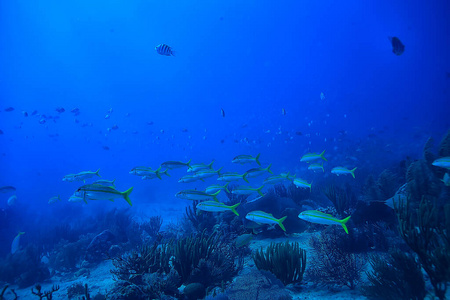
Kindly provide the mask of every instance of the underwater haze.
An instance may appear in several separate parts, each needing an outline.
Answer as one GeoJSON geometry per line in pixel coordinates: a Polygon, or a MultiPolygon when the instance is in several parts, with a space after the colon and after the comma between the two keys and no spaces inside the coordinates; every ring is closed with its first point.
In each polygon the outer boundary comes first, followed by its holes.
{"type": "MultiPolygon", "coordinates": [[[[237,292],[236,282],[248,272],[259,272],[257,249],[270,249],[269,242],[298,242],[310,260],[314,252],[311,239],[325,239],[324,234],[347,236],[344,219],[350,215],[349,236],[366,236],[366,227],[374,225],[387,240],[382,249],[374,241],[350,253],[390,253],[395,248],[409,253],[419,264],[423,258],[401,233],[396,212],[381,202],[403,193],[413,208],[420,211],[422,198],[431,201],[441,212],[449,202],[450,136],[450,3],[446,1],[169,1],[63,1],[45,0],[0,2],[0,274],[0,288],[9,283],[5,296],[12,298],[11,285],[21,298],[31,297],[28,288],[40,283],[47,291],[60,284],[54,292],[61,299],[83,296],[69,290],[77,284],[94,286],[93,295],[110,290],[109,299],[145,299],[163,295],[179,299],[201,299],[215,296],[219,286],[221,295],[230,299],[253,298],[237,292]],[[177,267],[145,270],[165,282],[173,279],[175,290],[149,288],[144,279],[127,280],[124,261],[144,245],[158,245],[158,250],[192,238],[211,240],[218,236],[233,248],[234,270],[216,268],[230,276],[208,281],[193,273],[183,274],[177,267]],[[326,222],[296,215],[309,210],[334,217],[326,222]],[[216,173],[186,172],[192,165],[211,163],[216,173]],[[345,207],[334,202],[329,187],[346,194],[345,207]],[[215,198],[204,192],[207,187],[229,183],[215,198]],[[207,209],[196,206],[206,200],[226,205],[207,209]],[[133,170],[141,166],[154,179],[144,179],[133,170]],[[226,171],[244,175],[237,180],[223,178],[226,171]],[[123,282],[142,287],[134,295],[123,282]],[[242,247],[234,242],[237,237],[250,238],[242,247]],[[116,180],[100,187],[94,180],[116,180]],[[250,160],[239,164],[239,155],[249,155],[250,160]],[[178,182],[183,176],[192,174],[191,182],[178,182]],[[309,152],[318,155],[325,151],[322,157],[304,158],[309,152]],[[277,176],[275,185],[268,184],[268,176],[277,176]],[[33,274],[21,266],[34,264],[33,274]],[[252,210],[272,215],[252,216],[252,210]],[[65,253],[70,246],[78,255],[65,253]],[[95,246],[99,239],[108,248],[95,246]],[[422,181],[426,188],[411,186],[422,181]],[[230,207],[239,203],[235,215],[230,207]],[[150,224],[158,229],[144,231],[150,224]]],[[[346,285],[322,278],[306,265],[305,277],[288,281],[274,274],[282,283],[278,296],[298,297],[302,290],[287,290],[284,286],[302,283],[315,299],[327,298],[330,287],[342,286],[343,298],[377,299],[367,275],[346,285]]],[[[426,281],[426,292],[440,298],[439,291],[426,281]]],[[[376,270],[376,263],[361,266],[360,272],[376,270]]],[[[198,261],[186,264],[203,271],[198,261]]],[[[450,273],[437,281],[448,284],[450,273]]],[[[277,299],[273,294],[266,294],[267,299],[277,299]]]]}

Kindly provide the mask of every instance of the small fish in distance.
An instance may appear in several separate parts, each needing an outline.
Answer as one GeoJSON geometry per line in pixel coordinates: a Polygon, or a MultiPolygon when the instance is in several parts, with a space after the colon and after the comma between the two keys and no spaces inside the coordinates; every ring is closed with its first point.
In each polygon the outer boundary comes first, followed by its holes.
{"type": "Polygon", "coordinates": [[[439,158],[434,161],[433,161],[432,165],[438,167],[445,168],[450,170],[450,157],[442,157],[440,158],[439,158]]]}
{"type": "Polygon", "coordinates": [[[73,108],[71,111],[72,114],[73,112],[74,116],[78,116],[80,113],[80,112],[79,108],[73,108]]]}
{"type": "Polygon", "coordinates": [[[158,54],[168,56],[175,56],[175,53],[171,47],[165,44],[160,44],[156,46],[155,49],[158,54]]]}
{"type": "Polygon", "coordinates": [[[398,56],[404,53],[405,47],[401,41],[396,37],[388,37],[391,43],[392,47],[392,52],[398,56]]]}
{"type": "Polygon", "coordinates": [[[19,248],[20,244],[20,239],[21,235],[25,234],[25,232],[19,232],[15,238],[14,239],[11,246],[11,254],[12,254],[16,253],[19,248]]]}
{"type": "Polygon", "coordinates": [[[0,187],[0,193],[5,193],[12,192],[16,191],[16,188],[12,186],[4,186],[0,187]]]}
{"type": "Polygon", "coordinates": [[[16,195],[12,195],[12,196],[8,198],[7,202],[8,206],[12,206],[16,203],[17,197],[16,195]]]}

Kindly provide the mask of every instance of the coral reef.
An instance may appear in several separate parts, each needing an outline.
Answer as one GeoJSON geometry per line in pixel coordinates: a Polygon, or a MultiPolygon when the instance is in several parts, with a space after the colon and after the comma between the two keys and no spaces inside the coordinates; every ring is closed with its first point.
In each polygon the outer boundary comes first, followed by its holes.
{"type": "Polygon", "coordinates": [[[197,213],[196,205],[198,204],[198,201],[193,201],[192,206],[188,206],[185,210],[184,223],[189,223],[192,227],[194,232],[200,233],[206,230],[208,232],[212,232],[214,227],[217,223],[216,219],[214,214],[208,213],[202,211],[197,213]]]}
{"type": "Polygon", "coordinates": [[[54,269],[60,271],[71,271],[76,269],[77,265],[82,261],[85,256],[87,247],[89,243],[92,238],[92,235],[85,235],[80,237],[78,241],[70,243],[65,240],[61,240],[54,248],[54,249],[49,256],[49,266],[54,269]]]}
{"type": "Polygon", "coordinates": [[[251,272],[241,275],[226,289],[226,293],[229,299],[240,300],[279,300],[283,299],[287,300],[292,299],[288,291],[281,286],[275,283],[270,276],[265,276],[256,270],[252,270],[251,272]]]}
{"type": "Polygon", "coordinates": [[[161,216],[151,216],[148,222],[142,223],[140,227],[152,238],[155,240],[156,240],[160,230],[163,223],[163,220],[161,216]]]}
{"type": "Polygon", "coordinates": [[[271,243],[264,252],[262,248],[253,255],[253,259],[258,269],[269,271],[273,274],[286,285],[293,283],[298,284],[302,282],[306,266],[306,251],[300,247],[298,243],[290,244],[287,240],[285,243],[271,243]]]}
{"type": "Polygon", "coordinates": [[[360,282],[362,269],[365,265],[363,257],[354,253],[349,252],[342,246],[342,242],[339,234],[336,234],[336,231],[329,233],[323,231],[319,234],[311,237],[309,242],[314,254],[311,259],[310,266],[308,269],[307,275],[309,279],[321,285],[331,286],[336,284],[346,286],[353,290],[360,282]]]}
{"type": "Polygon", "coordinates": [[[311,195],[311,191],[308,189],[297,188],[293,183],[290,183],[287,189],[287,198],[288,198],[292,199],[294,203],[300,206],[301,206],[302,202],[308,199],[311,195]]]}
{"type": "Polygon", "coordinates": [[[422,200],[423,197],[430,197],[437,198],[439,197],[441,188],[440,189],[441,184],[438,179],[433,173],[427,164],[424,160],[419,160],[412,163],[409,167],[406,175],[408,196],[413,202],[418,203],[422,200]]]}
{"type": "Polygon", "coordinates": [[[168,251],[170,246],[166,244],[160,247],[159,248],[157,242],[152,245],[146,245],[142,246],[128,254],[115,258],[112,261],[115,268],[110,271],[113,275],[114,280],[122,280],[127,281],[133,284],[143,284],[143,276],[146,274],[160,271],[161,272],[165,271],[169,273],[169,261],[170,255],[168,251]]]}
{"type": "Polygon", "coordinates": [[[172,262],[174,268],[181,277],[183,283],[199,282],[203,284],[207,287],[213,287],[229,280],[233,277],[241,266],[235,264],[236,253],[234,244],[229,243],[218,233],[214,233],[208,237],[205,230],[203,233],[178,240],[174,245],[172,262]]]}
{"type": "MultiPolygon", "coordinates": [[[[1,291],[0,294],[0,300],[5,300],[6,298],[4,296],[5,293],[9,286],[10,285],[5,285],[1,291]]],[[[18,299],[18,297],[14,289],[11,289],[11,292],[14,296],[14,300],[18,299]]]]}
{"type": "Polygon", "coordinates": [[[136,284],[126,280],[118,281],[114,288],[107,294],[107,299],[118,300],[129,299],[129,300],[152,299],[171,299],[167,297],[178,297],[178,287],[181,283],[181,279],[175,270],[172,269],[169,273],[165,274],[159,272],[143,274],[141,284],[136,284]]]}
{"type": "Polygon", "coordinates": [[[40,251],[38,249],[36,245],[28,245],[24,250],[20,250],[13,254],[8,254],[7,258],[0,262],[0,280],[11,283],[15,283],[21,288],[30,286],[38,282],[46,280],[50,277],[50,273],[48,269],[41,261],[40,251]]]}
{"type": "Polygon", "coordinates": [[[115,240],[117,239],[115,235],[109,230],[104,230],[93,238],[87,247],[86,250],[85,260],[89,262],[99,262],[105,259],[106,254],[112,245],[115,240]]]}
{"type": "Polygon", "coordinates": [[[350,185],[346,184],[344,188],[337,187],[334,185],[330,186],[323,191],[325,195],[333,204],[339,217],[343,217],[344,215],[348,215],[350,209],[354,209],[356,205],[356,197],[353,192],[350,185]]]}
{"type": "Polygon", "coordinates": [[[450,155],[450,130],[448,130],[446,134],[443,138],[440,144],[439,148],[438,153],[440,157],[449,157],[450,155]]]}
{"type": "Polygon", "coordinates": [[[424,195],[418,209],[413,210],[408,202],[400,202],[397,209],[400,231],[401,236],[408,245],[418,256],[423,268],[428,275],[436,296],[440,299],[445,299],[445,295],[450,278],[450,205],[448,204],[442,207],[438,206],[435,201],[428,200],[424,195]]]}
{"type": "Polygon", "coordinates": [[[425,281],[421,270],[421,266],[412,255],[399,251],[390,253],[389,257],[375,256],[370,257],[370,261],[373,271],[366,273],[371,284],[362,288],[363,294],[370,299],[400,300],[422,300],[426,297],[425,281]]]}
{"type": "Polygon", "coordinates": [[[376,181],[372,175],[368,176],[364,185],[363,190],[364,200],[369,201],[376,201],[385,200],[393,196],[401,185],[403,180],[404,180],[404,176],[397,173],[392,172],[391,170],[385,169],[380,174],[376,181]]]}
{"type": "Polygon", "coordinates": [[[42,291],[42,288],[39,284],[35,286],[36,290],[35,292],[33,288],[31,288],[31,290],[32,294],[37,296],[40,300],[44,299],[44,298],[48,300],[52,300],[53,297],[53,293],[59,290],[61,288],[57,285],[53,285],[51,291],[42,291]]]}

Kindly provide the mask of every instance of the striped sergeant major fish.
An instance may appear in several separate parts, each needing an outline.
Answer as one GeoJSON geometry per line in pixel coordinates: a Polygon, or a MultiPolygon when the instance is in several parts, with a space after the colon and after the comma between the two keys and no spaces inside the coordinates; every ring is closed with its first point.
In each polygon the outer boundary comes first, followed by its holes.
{"type": "Polygon", "coordinates": [[[155,49],[158,54],[168,56],[175,56],[175,53],[171,47],[165,44],[160,44],[156,46],[155,49]]]}

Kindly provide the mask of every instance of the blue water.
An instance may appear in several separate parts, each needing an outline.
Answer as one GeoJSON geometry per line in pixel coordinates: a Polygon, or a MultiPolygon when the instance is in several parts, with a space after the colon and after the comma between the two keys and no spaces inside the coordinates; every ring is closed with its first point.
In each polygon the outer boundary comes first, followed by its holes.
{"type": "Polygon", "coordinates": [[[438,142],[450,127],[450,55],[449,1],[375,1],[283,1],[84,1],[66,2],[46,0],[37,2],[5,1],[0,2],[0,120],[0,186],[16,186],[17,203],[9,208],[6,202],[10,194],[0,194],[0,209],[14,212],[13,217],[2,225],[0,253],[5,256],[17,231],[31,232],[40,223],[57,223],[60,218],[72,219],[114,207],[127,208],[125,201],[91,203],[86,205],[65,202],[81,183],[62,182],[63,175],[99,169],[103,179],[115,179],[119,191],[134,186],[132,212],[138,215],[169,214],[168,208],[181,215],[189,201],[175,198],[176,191],[187,188],[202,188],[216,182],[181,184],[176,182],[185,172],[176,169],[162,180],[145,181],[128,173],[133,167],[142,165],[156,168],[167,159],[208,163],[214,159],[214,166],[229,171],[245,172],[247,167],[233,165],[230,160],[238,154],[260,154],[263,167],[271,163],[274,173],[288,172],[319,182],[328,176],[332,166],[358,167],[357,183],[362,185],[369,174],[377,175],[384,169],[394,166],[407,157],[421,158],[424,143],[431,136],[438,142]],[[325,149],[329,161],[325,175],[309,173],[299,157],[308,152],[320,152],[325,149]],[[159,56],[153,48],[163,42],[176,50],[176,57],[159,56]],[[404,54],[398,56],[393,53],[389,38],[397,36],[405,46],[404,54]],[[48,205],[47,199],[60,194],[64,202],[48,205]],[[42,115],[55,117],[41,124],[42,115]],[[69,111],[79,107],[78,117],[69,111]],[[66,112],[58,113],[56,107],[63,107],[66,112]],[[5,112],[6,107],[13,107],[15,111],[5,112]],[[114,111],[105,119],[110,108],[114,111]]]}

